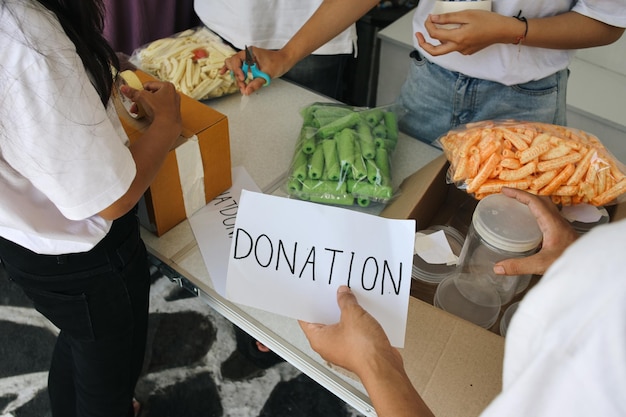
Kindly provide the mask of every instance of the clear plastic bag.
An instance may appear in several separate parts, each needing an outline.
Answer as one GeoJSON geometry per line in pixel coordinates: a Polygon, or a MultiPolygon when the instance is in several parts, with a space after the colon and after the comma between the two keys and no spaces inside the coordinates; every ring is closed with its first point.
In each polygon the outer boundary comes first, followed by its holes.
{"type": "Polygon", "coordinates": [[[626,192],[626,168],[602,144],[597,137],[581,130],[563,126],[544,123],[508,120],[472,123],[451,131],[437,139],[449,162],[448,182],[480,199],[490,194],[497,193],[504,187],[523,189],[534,194],[549,196],[557,204],[565,206],[582,203],[603,206],[621,202],[626,192]]]}
{"type": "Polygon", "coordinates": [[[303,124],[296,145],[285,187],[288,195],[304,200],[337,205],[350,205],[357,204],[362,207],[368,207],[371,202],[387,204],[394,196],[391,178],[391,157],[396,146],[398,138],[398,106],[389,106],[366,109],[331,103],[314,103],[301,110],[303,124]]]}
{"type": "Polygon", "coordinates": [[[220,75],[219,71],[223,67],[225,59],[235,54],[235,50],[225,43],[221,38],[204,26],[200,26],[176,34],[170,37],[159,39],[138,48],[131,54],[130,62],[139,68],[163,81],[172,82],[179,91],[197,100],[203,100],[234,93],[238,91],[235,81],[228,72],[220,75]]]}

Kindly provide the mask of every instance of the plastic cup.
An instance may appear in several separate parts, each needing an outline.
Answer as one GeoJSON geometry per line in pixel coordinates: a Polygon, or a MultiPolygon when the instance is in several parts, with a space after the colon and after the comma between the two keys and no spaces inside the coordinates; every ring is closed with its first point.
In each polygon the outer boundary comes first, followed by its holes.
{"type": "MultiPolygon", "coordinates": [[[[438,284],[444,279],[457,272],[457,265],[435,264],[431,264],[425,261],[416,253],[413,258],[412,276],[413,280],[411,288],[415,296],[425,302],[433,303],[433,298],[438,284]]],[[[451,226],[443,225],[434,225],[427,229],[418,232],[427,235],[443,230],[452,251],[457,256],[459,256],[464,242],[464,236],[457,230],[451,226]]]]}
{"type": "Polygon", "coordinates": [[[479,326],[487,329],[493,326],[497,319],[500,311],[501,305],[499,294],[489,281],[466,273],[459,273],[444,279],[438,286],[434,298],[434,305],[441,309],[473,323],[479,326]]]}
{"type": "MultiPolygon", "coordinates": [[[[491,0],[483,0],[479,1],[436,1],[430,14],[438,14],[456,12],[470,9],[491,11],[492,4],[491,0]]],[[[436,24],[437,28],[448,29],[455,29],[460,27],[460,24],[443,24],[445,25],[436,24]]]]}
{"type": "Polygon", "coordinates": [[[500,335],[505,337],[511,320],[517,309],[519,305],[519,302],[515,302],[508,307],[505,311],[501,319],[500,324],[500,335]]]}

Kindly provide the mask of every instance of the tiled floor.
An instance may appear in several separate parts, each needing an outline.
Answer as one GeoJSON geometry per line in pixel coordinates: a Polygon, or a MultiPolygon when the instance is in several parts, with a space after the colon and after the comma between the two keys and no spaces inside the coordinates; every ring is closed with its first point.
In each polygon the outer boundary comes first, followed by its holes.
{"type": "MultiPolygon", "coordinates": [[[[145,369],[136,391],[137,397],[143,405],[141,417],[220,417],[224,416],[235,417],[357,417],[358,413],[287,363],[281,362],[264,370],[255,367],[251,375],[245,367],[251,365],[246,360],[232,359],[231,354],[237,357],[234,326],[197,298],[191,298],[185,290],[180,289],[163,276],[154,275],[151,295],[151,322],[145,369]],[[230,372],[250,375],[240,379],[230,379],[222,375],[222,366],[229,358],[230,372]]],[[[49,417],[46,383],[48,365],[56,330],[31,307],[29,301],[14,284],[9,281],[0,266],[0,417],[49,417]]]]}

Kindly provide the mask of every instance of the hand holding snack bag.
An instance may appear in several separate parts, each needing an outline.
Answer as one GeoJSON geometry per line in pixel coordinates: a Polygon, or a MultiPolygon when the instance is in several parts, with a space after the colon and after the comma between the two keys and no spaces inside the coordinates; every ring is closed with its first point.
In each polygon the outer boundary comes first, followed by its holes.
{"type": "Polygon", "coordinates": [[[485,121],[469,124],[461,129],[454,129],[438,139],[450,164],[449,180],[479,199],[498,192],[504,187],[522,189],[537,195],[550,196],[555,204],[568,205],[587,203],[597,206],[607,205],[626,192],[626,168],[614,158],[595,136],[580,130],[562,126],[543,123],[518,121],[485,121]]]}

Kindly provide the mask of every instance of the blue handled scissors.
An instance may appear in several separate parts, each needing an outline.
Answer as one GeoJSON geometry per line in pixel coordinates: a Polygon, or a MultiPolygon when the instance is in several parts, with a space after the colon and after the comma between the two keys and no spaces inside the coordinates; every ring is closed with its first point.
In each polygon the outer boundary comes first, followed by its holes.
{"type": "Polygon", "coordinates": [[[265,86],[269,85],[271,80],[270,76],[266,73],[258,69],[257,65],[256,60],[251,50],[252,49],[245,45],[245,53],[246,57],[244,61],[242,66],[242,70],[246,77],[247,77],[249,70],[251,73],[253,79],[258,78],[263,78],[265,81],[264,87],[265,86]]]}

